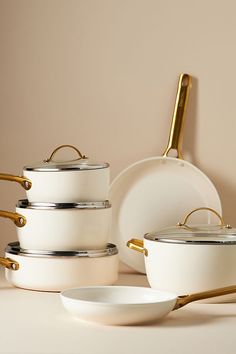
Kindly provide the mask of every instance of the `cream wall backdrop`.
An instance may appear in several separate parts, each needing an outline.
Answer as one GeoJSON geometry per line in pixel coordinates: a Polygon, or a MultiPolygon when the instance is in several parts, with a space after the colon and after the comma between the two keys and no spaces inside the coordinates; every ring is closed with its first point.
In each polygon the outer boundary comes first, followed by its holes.
{"type": "MultiPolygon", "coordinates": [[[[1,172],[21,173],[22,166],[30,162],[42,160],[59,144],[75,144],[85,154],[99,160],[110,161],[113,178],[128,165],[140,159],[161,154],[167,142],[179,73],[186,72],[194,76],[188,111],[184,142],[184,157],[195,164],[213,180],[221,196],[225,220],[236,226],[236,165],[235,161],[236,139],[236,25],[235,16],[236,6],[234,1],[188,0],[36,0],[0,0],[0,120],[0,168],[1,172]]],[[[12,183],[0,182],[0,209],[13,209],[17,200],[24,197],[23,189],[12,183]]],[[[7,242],[16,240],[15,226],[10,221],[0,219],[0,247],[2,252],[7,242]]]]}

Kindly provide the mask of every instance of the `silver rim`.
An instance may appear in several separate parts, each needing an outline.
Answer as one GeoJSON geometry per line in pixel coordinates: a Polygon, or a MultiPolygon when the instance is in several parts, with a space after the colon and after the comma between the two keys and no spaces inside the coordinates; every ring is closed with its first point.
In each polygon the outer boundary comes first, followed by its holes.
{"type": "Polygon", "coordinates": [[[16,207],[24,209],[88,209],[92,210],[97,209],[103,209],[110,208],[111,206],[110,202],[108,200],[99,202],[91,202],[71,203],[31,203],[26,199],[22,200],[19,200],[17,204],[16,203],[16,207]]]}

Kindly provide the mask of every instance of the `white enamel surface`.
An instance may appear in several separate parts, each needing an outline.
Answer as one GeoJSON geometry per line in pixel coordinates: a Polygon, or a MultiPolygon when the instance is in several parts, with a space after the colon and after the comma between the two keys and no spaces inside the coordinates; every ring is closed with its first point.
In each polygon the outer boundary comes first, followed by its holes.
{"type": "MultiPolygon", "coordinates": [[[[126,246],[127,241],[132,238],[142,238],[145,233],[159,230],[165,227],[176,225],[186,215],[195,208],[207,206],[213,208],[221,214],[221,204],[218,193],[210,180],[201,171],[191,164],[185,161],[169,157],[155,157],[135,163],[122,172],[114,181],[111,186],[109,197],[113,207],[113,211],[111,241],[118,246],[121,260],[138,271],[145,273],[145,268],[142,254],[135,252],[131,252],[126,246]]],[[[212,215],[206,213],[198,213],[191,218],[195,223],[202,224],[210,223],[212,215]]]]}
{"type": "MultiPolygon", "coordinates": [[[[150,286],[156,289],[174,292],[178,294],[183,294],[204,291],[207,289],[211,289],[223,287],[236,283],[236,246],[232,245],[194,245],[176,244],[152,241],[144,239],[144,246],[148,251],[148,256],[144,256],[147,275],[150,286]]],[[[225,300],[236,300],[236,295],[232,294],[223,297],[207,300],[207,302],[217,302],[225,300]]]]}
{"type": "Polygon", "coordinates": [[[102,249],[106,248],[110,232],[111,222],[111,208],[97,209],[49,209],[45,210],[20,208],[16,208],[17,213],[26,216],[26,225],[21,228],[17,227],[17,233],[21,248],[41,250],[50,250],[54,251],[61,250],[65,251],[68,250],[93,249],[102,249]]]}
{"type": "Polygon", "coordinates": [[[62,257],[58,258],[40,258],[16,255],[6,253],[6,256],[18,262],[20,266],[18,270],[12,270],[6,269],[6,277],[9,282],[18,287],[32,290],[51,291],[61,291],[68,288],[81,286],[98,285],[111,285],[117,280],[118,274],[118,255],[107,256],[103,257],[91,258],[62,257]]]}
{"type": "Polygon", "coordinates": [[[68,171],[48,172],[24,171],[24,176],[28,178],[32,182],[32,186],[30,190],[26,191],[27,197],[30,202],[66,203],[88,201],[100,201],[107,200],[110,180],[110,167],[101,169],[81,171],[68,171]]]}
{"type": "Polygon", "coordinates": [[[123,325],[136,324],[148,322],[161,318],[168,314],[173,308],[176,302],[176,295],[172,293],[162,292],[147,288],[123,286],[113,287],[94,287],[71,289],[64,291],[61,295],[61,299],[63,304],[68,311],[79,319],[83,321],[98,323],[108,325],[123,325]]]}

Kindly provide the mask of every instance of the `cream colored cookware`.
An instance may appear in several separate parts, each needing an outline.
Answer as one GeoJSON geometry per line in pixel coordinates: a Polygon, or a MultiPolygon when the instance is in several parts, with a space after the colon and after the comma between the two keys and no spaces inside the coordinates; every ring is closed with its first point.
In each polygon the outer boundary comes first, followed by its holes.
{"type": "Polygon", "coordinates": [[[194,301],[228,294],[236,292],[236,285],[187,295],[178,296],[174,293],[160,291],[148,288],[123,286],[88,287],[69,289],[61,293],[61,299],[64,306],[68,312],[82,321],[97,323],[105,325],[133,325],[147,323],[151,321],[156,321],[161,319],[170,312],[178,309],[194,301]]]}
{"type": "MultiPolygon", "coordinates": [[[[189,162],[183,160],[181,149],[182,138],[186,107],[188,99],[191,81],[190,75],[183,73],[180,77],[168,145],[162,156],[149,158],[135,163],[120,173],[113,182],[110,189],[109,198],[113,207],[113,211],[111,241],[118,245],[121,260],[138,271],[145,273],[145,267],[142,256],[138,253],[130,253],[126,246],[127,241],[134,235],[140,238],[146,233],[154,230],[158,230],[171,225],[175,225],[189,211],[201,206],[211,207],[221,214],[221,204],[219,196],[215,187],[206,175],[189,162]],[[168,157],[169,153],[172,149],[176,153],[177,157],[168,157]]],[[[195,218],[196,223],[206,223],[208,220],[205,215],[200,215],[195,218]]]]}
{"type": "Polygon", "coordinates": [[[111,222],[111,205],[108,201],[100,202],[72,203],[68,204],[56,203],[30,203],[26,200],[20,200],[17,204],[16,209],[16,213],[0,211],[0,216],[8,218],[14,221],[17,227],[17,232],[21,247],[25,249],[32,249],[58,251],[74,250],[99,249],[105,248],[109,238],[111,222]]]}
{"type": "Polygon", "coordinates": [[[108,199],[108,195],[110,172],[109,164],[104,162],[100,163],[91,160],[80,152],[76,147],[69,145],[62,145],[55,149],[52,153],[50,157],[40,162],[27,165],[23,169],[23,176],[17,176],[0,173],[0,179],[17,182],[26,190],[27,198],[30,202],[57,203],[67,203],[87,201],[102,201],[108,199]],[[59,149],[70,148],[76,151],[78,158],[68,161],[58,161],[53,159],[59,149]]]}
{"type": "Polygon", "coordinates": [[[60,291],[68,288],[81,286],[94,285],[111,285],[117,280],[118,272],[118,252],[115,245],[109,244],[105,249],[97,250],[67,252],[63,251],[58,252],[28,251],[21,249],[18,242],[8,244],[5,253],[5,258],[0,258],[0,264],[6,267],[6,277],[9,282],[17,287],[34,290],[47,291],[60,291]]]}
{"type": "MultiPolygon", "coordinates": [[[[208,288],[214,288],[226,286],[228,284],[236,283],[236,230],[225,224],[221,216],[215,211],[208,208],[198,208],[187,215],[184,221],[173,227],[150,233],[144,235],[144,240],[131,239],[128,243],[128,247],[144,254],[146,270],[149,283],[152,288],[179,293],[188,293],[202,291],[208,288]],[[208,214],[211,213],[217,214],[220,219],[220,225],[191,225],[189,217],[193,214],[203,211],[208,214]]],[[[235,300],[235,294],[234,296],[218,299],[221,301],[230,301],[235,300]]]]}

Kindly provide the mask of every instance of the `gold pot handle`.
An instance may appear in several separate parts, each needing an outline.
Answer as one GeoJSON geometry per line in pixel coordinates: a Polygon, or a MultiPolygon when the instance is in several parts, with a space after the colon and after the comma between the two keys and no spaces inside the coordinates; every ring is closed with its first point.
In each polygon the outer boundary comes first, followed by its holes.
{"type": "Polygon", "coordinates": [[[147,249],[143,247],[143,241],[139,239],[132,239],[127,242],[127,247],[129,247],[129,248],[144,254],[146,256],[148,256],[148,251],[147,249]]]}
{"type": "Polygon", "coordinates": [[[234,293],[236,293],[236,285],[232,285],[227,287],[219,288],[202,292],[190,294],[191,295],[186,295],[178,296],[177,299],[175,306],[173,310],[179,309],[180,308],[188,304],[188,303],[196,301],[210,298],[220,296],[229,294],[234,293]]]}
{"type": "Polygon", "coordinates": [[[76,146],[70,145],[62,145],[58,147],[51,153],[51,154],[49,158],[45,159],[44,162],[47,163],[54,160],[53,159],[53,158],[56,153],[61,149],[66,148],[70,148],[74,150],[78,153],[79,157],[77,159],[69,160],[67,161],[76,161],[81,159],[85,159],[87,158],[86,156],[81,154],[80,150],[75,147],[76,146]]]}
{"type": "Polygon", "coordinates": [[[177,154],[177,158],[183,159],[181,148],[182,144],[183,135],[183,131],[185,120],[187,103],[188,101],[191,84],[191,76],[187,74],[181,74],[179,80],[176,98],[171,127],[169,135],[169,138],[167,146],[162,156],[167,157],[170,150],[176,150],[177,154]]]}
{"type": "Polygon", "coordinates": [[[224,222],[223,218],[218,212],[211,208],[207,207],[200,207],[198,208],[197,208],[192,211],[187,215],[182,223],[180,222],[179,221],[178,226],[182,226],[189,229],[192,229],[191,226],[187,225],[187,222],[189,218],[193,213],[204,210],[207,211],[209,211],[216,215],[219,219],[220,221],[220,225],[218,225],[222,228],[226,228],[230,229],[231,227],[230,225],[226,225],[224,222]]]}
{"type": "Polygon", "coordinates": [[[11,212],[0,210],[0,217],[8,218],[12,220],[15,224],[15,225],[19,227],[23,227],[26,223],[26,218],[22,215],[17,213],[11,212]]]}
{"type": "Polygon", "coordinates": [[[18,270],[19,268],[19,263],[9,258],[6,258],[0,257],[0,265],[4,266],[6,268],[13,270],[18,270]]]}
{"type": "Polygon", "coordinates": [[[9,174],[1,173],[0,174],[0,180],[5,180],[19,183],[25,190],[29,190],[32,186],[32,182],[28,179],[23,176],[17,176],[9,174]]]}

